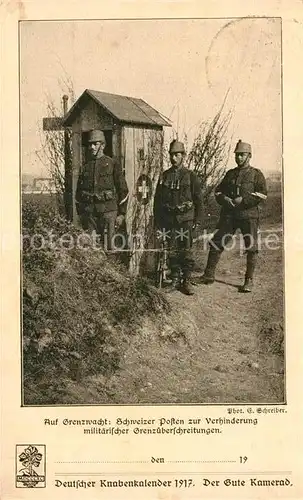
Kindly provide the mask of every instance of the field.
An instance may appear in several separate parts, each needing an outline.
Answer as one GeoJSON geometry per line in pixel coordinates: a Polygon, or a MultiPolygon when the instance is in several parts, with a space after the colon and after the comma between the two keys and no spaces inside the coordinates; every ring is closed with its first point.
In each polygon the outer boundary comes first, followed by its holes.
{"type": "MultiPolygon", "coordinates": [[[[51,404],[159,404],[183,403],[187,404],[222,403],[280,403],[285,400],[284,389],[283,264],[282,233],[278,232],[281,241],[275,250],[262,248],[256,273],[255,288],[253,294],[238,294],[238,287],[243,281],[245,259],[236,249],[223,255],[218,268],[217,280],[212,286],[196,285],[194,297],[188,297],[178,292],[170,294],[157,290],[144,278],[132,279],[124,268],[98,254],[73,252],[62,250],[54,256],[51,252],[24,252],[24,274],[23,278],[24,318],[23,329],[24,403],[28,405],[51,404]]],[[[54,218],[46,201],[43,209],[40,200],[24,200],[24,230],[32,232],[42,225],[45,230],[50,224],[57,232],[77,230],[65,226],[61,219],[54,218]],[[40,209],[45,221],[39,221],[36,215],[40,209]]],[[[281,199],[278,192],[272,194],[262,212],[262,229],[281,229],[281,199]]],[[[207,258],[207,252],[199,241],[196,245],[196,269],[194,279],[198,283],[207,258]]],[[[212,229],[215,218],[208,223],[212,229]]]]}
{"type": "MultiPolygon", "coordinates": [[[[238,294],[238,286],[243,280],[244,261],[235,252],[231,255],[224,255],[218,269],[217,280],[213,286],[196,285],[196,297],[185,297],[177,293],[169,296],[175,325],[180,325],[172,345],[159,342],[145,329],[147,340],[142,344],[142,337],[138,342],[136,350],[131,349],[131,357],[127,351],[124,371],[119,374],[120,397],[116,395],[116,400],[125,401],[125,396],[133,402],[155,403],[159,402],[188,403],[263,403],[281,402],[284,400],[283,387],[284,372],[283,359],[283,326],[282,322],[283,306],[282,277],[281,269],[282,257],[281,250],[274,253],[264,252],[260,259],[259,268],[255,282],[255,290],[253,295],[238,294]]],[[[174,336],[173,330],[164,328],[162,336],[174,336]]],[[[202,267],[207,255],[200,255],[199,263],[202,267]]]]}

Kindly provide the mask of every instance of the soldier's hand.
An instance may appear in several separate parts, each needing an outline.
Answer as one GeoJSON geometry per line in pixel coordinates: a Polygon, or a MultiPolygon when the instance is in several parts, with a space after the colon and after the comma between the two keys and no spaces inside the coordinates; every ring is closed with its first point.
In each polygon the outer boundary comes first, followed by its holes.
{"type": "Polygon", "coordinates": [[[239,197],[236,197],[233,201],[235,205],[237,205],[241,204],[241,203],[243,199],[240,195],[239,197]]]}
{"type": "Polygon", "coordinates": [[[125,216],[122,214],[121,214],[117,216],[116,220],[116,224],[118,228],[121,227],[125,219],[125,216]]]}
{"type": "Polygon", "coordinates": [[[227,206],[235,207],[235,205],[233,201],[230,197],[226,196],[224,196],[224,201],[227,206]]]}

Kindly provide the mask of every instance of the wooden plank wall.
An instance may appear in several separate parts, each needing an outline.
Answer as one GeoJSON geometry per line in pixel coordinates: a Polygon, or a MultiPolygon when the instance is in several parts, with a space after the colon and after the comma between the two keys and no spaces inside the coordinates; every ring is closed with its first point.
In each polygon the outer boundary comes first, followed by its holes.
{"type": "Polygon", "coordinates": [[[108,130],[112,130],[113,126],[113,119],[107,112],[102,110],[99,105],[92,100],[90,100],[85,107],[82,108],[81,113],[81,123],[82,131],[85,132],[94,129],[108,130]]]}
{"type": "Polygon", "coordinates": [[[122,164],[122,154],[121,141],[122,131],[121,133],[122,128],[121,125],[115,123],[113,124],[113,128],[112,145],[113,157],[117,158],[120,163],[122,164]]]}
{"type": "Polygon", "coordinates": [[[148,247],[154,246],[153,235],[153,201],[156,187],[162,167],[163,130],[159,129],[145,129],[142,127],[123,126],[122,141],[123,153],[125,164],[125,174],[130,194],[127,212],[127,229],[130,240],[132,250],[130,262],[130,271],[135,275],[140,273],[140,269],[143,260],[145,263],[148,252],[143,251],[148,247]],[[137,181],[141,174],[148,175],[152,182],[152,191],[150,194],[149,203],[145,205],[138,201],[137,196],[137,181]],[[141,148],[144,153],[144,158],[140,160],[139,152],[141,148]]]}
{"type": "Polygon", "coordinates": [[[72,128],[72,202],[73,206],[72,211],[73,223],[78,226],[80,226],[79,218],[77,214],[75,200],[76,191],[79,174],[82,163],[82,137],[81,122],[81,118],[79,115],[73,123],[72,128]]]}

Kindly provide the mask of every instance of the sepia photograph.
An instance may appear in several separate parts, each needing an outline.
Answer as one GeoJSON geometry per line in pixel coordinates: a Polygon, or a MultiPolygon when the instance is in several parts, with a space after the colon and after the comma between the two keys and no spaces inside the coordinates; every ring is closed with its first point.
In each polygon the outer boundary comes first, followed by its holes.
{"type": "Polygon", "coordinates": [[[126,405],[245,405],[286,403],[284,344],[285,327],[284,288],[282,85],[282,25],[279,17],[218,18],[19,21],[20,210],[21,233],[21,406],[126,405]]]}

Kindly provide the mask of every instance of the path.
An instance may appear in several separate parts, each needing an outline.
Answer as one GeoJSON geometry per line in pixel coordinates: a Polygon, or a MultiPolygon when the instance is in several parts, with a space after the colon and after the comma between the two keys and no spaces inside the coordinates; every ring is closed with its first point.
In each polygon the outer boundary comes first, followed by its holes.
{"type": "Polygon", "coordinates": [[[168,403],[282,403],[284,399],[284,368],[281,354],[273,352],[273,345],[278,346],[277,339],[271,338],[265,345],[261,340],[261,330],[277,324],[283,324],[283,303],[282,254],[281,250],[264,250],[260,256],[254,291],[250,294],[239,294],[238,287],[243,281],[244,257],[239,257],[236,253],[224,254],[218,268],[217,280],[213,286],[200,285],[195,287],[195,296],[188,297],[178,292],[169,295],[169,300],[172,306],[172,316],[175,326],[175,331],[166,336],[159,331],[159,326],[148,324],[143,330],[141,335],[136,337],[125,354],[125,364],[118,376],[113,378],[112,383],[114,402],[161,404],[168,403]]]}

